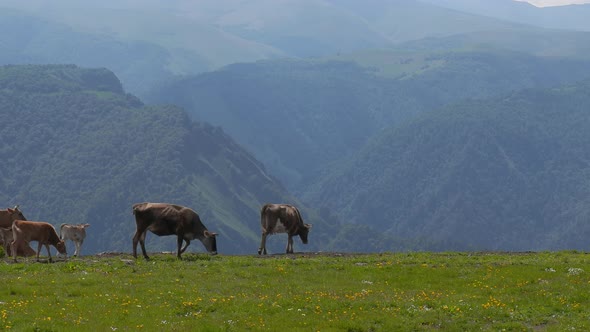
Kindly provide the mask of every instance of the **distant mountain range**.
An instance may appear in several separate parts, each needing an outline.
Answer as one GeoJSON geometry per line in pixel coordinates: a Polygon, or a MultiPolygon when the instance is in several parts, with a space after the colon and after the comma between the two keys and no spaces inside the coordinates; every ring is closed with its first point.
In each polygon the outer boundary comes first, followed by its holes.
{"type": "Polygon", "coordinates": [[[147,100],[152,103],[174,103],[183,107],[197,119],[221,126],[246,147],[289,187],[297,192],[304,192],[307,185],[355,152],[379,131],[453,102],[468,98],[483,98],[503,94],[518,89],[553,86],[590,78],[590,61],[560,58],[554,59],[509,52],[451,52],[427,55],[423,53],[385,54],[381,57],[396,61],[382,62],[397,68],[384,67],[383,71],[398,71],[398,78],[381,77],[373,71],[350,62],[280,60],[228,66],[222,70],[183,79],[154,91],[147,100]]]}
{"type": "MultiPolygon", "coordinates": [[[[587,95],[590,76],[590,33],[585,18],[588,5],[540,9],[525,3],[505,0],[367,0],[265,0],[191,1],[131,0],[85,3],[74,0],[5,0],[0,6],[0,28],[11,33],[0,34],[0,64],[11,64],[0,68],[0,104],[0,139],[0,203],[21,204],[27,217],[59,222],[92,222],[95,233],[88,249],[127,250],[134,225],[128,206],[141,200],[171,201],[196,208],[209,228],[221,232],[220,252],[250,253],[258,246],[258,207],[269,201],[293,202],[302,207],[306,221],[314,224],[308,250],[381,251],[386,250],[536,250],[566,248],[585,248],[588,176],[587,95]]],[[[167,248],[167,240],[153,239],[156,248],[167,248]]],[[[276,239],[274,250],[280,252],[285,243],[276,239]]]]}
{"type": "MultiPolygon", "coordinates": [[[[144,1],[140,3],[131,0],[91,2],[34,0],[25,2],[9,0],[0,3],[0,28],[11,33],[0,37],[3,53],[0,57],[0,64],[56,63],[108,68],[121,78],[127,91],[145,98],[154,87],[179,75],[195,74],[216,69],[232,63],[289,57],[299,58],[340,55],[369,50],[399,48],[401,43],[428,39],[418,44],[424,47],[449,48],[499,47],[528,52],[530,44],[541,54],[554,55],[546,49],[556,40],[563,45],[561,53],[587,55],[587,36],[564,31],[550,32],[536,27],[567,29],[569,25],[587,23],[574,17],[584,17],[588,6],[569,6],[557,9],[541,9],[522,3],[510,1],[448,1],[430,3],[416,0],[329,1],[325,0],[285,1],[258,0],[238,1],[144,1]],[[557,23],[546,25],[545,13],[557,23]],[[501,13],[522,13],[512,18],[501,13]],[[544,38],[545,33],[551,33],[555,37],[544,38]]],[[[402,45],[402,49],[418,46],[402,45]]],[[[578,30],[590,30],[581,26],[578,30]]]]}
{"type": "Polygon", "coordinates": [[[563,29],[583,31],[590,31],[590,4],[583,4],[564,6],[547,7],[539,8],[528,3],[511,0],[419,0],[423,2],[467,13],[489,17],[541,27],[555,29],[563,29]]]}

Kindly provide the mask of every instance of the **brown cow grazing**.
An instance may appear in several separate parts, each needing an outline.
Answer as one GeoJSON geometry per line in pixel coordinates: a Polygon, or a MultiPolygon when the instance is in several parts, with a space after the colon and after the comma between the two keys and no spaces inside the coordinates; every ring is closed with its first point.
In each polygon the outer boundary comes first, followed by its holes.
{"type": "Polygon", "coordinates": [[[15,220],[27,220],[19,209],[17,204],[13,209],[9,208],[5,210],[4,209],[0,210],[0,227],[8,228],[12,226],[12,222],[15,220]]]}
{"type": "Polygon", "coordinates": [[[16,248],[24,242],[37,241],[38,245],[36,256],[37,261],[39,261],[39,255],[43,244],[47,249],[50,263],[52,259],[49,245],[53,245],[57,249],[59,253],[67,255],[65,244],[63,240],[60,240],[55,229],[51,224],[44,222],[38,222],[19,220],[15,220],[12,225],[13,235],[14,239],[12,243],[12,252],[14,261],[17,261],[16,256],[17,253],[16,248]]]}
{"type": "Polygon", "coordinates": [[[313,226],[310,224],[304,224],[300,213],[296,207],[286,204],[265,204],[261,210],[261,218],[262,236],[260,248],[258,250],[258,254],[267,254],[266,247],[266,239],[268,235],[279,233],[288,233],[288,241],[286,249],[286,253],[293,253],[293,236],[299,235],[303,243],[307,245],[309,229],[313,226]]]}
{"type": "MultiPolygon", "coordinates": [[[[6,228],[0,227],[0,242],[3,242],[4,251],[7,257],[12,255],[11,244],[13,240],[13,235],[12,228],[6,228]]],[[[37,253],[33,250],[28,243],[23,242],[17,249],[17,256],[23,256],[28,257],[33,256],[37,253]]]]}
{"type": "Polygon", "coordinates": [[[73,256],[77,257],[80,251],[80,249],[86,237],[86,233],[85,229],[91,225],[89,224],[78,224],[74,225],[70,224],[64,224],[66,223],[60,225],[60,239],[65,240],[63,241],[70,240],[75,243],[74,244],[76,248],[73,256]]]}
{"type": "Polygon", "coordinates": [[[145,259],[149,259],[145,247],[145,240],[147,229],[157,236],[177,235],[177,257],[181,260],[181,255],[189,245],[191,240],[196,239],[200,240],[203,244],[208,252],[212,254],[217,254],[216,237],[217,233],[209,232],[201,221],[197,213],[189,208],[177,205],[164,203],[139,203],[133,205],[133,212],[135,216],[136,226],[136,232],[133,238],[133,256],[137,259],[137,243],[139,242],[145,259]],[[187,243],[181,248],[183,240],[187,243]]]}

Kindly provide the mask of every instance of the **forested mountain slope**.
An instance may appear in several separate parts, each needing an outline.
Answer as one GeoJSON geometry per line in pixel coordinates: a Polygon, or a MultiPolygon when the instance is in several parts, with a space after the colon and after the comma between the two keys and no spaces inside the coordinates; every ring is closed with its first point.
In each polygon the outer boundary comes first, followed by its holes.
{"type": "Polygon", "coordinates": [[[396,66],[397,76],[381,74],[384,67],[369,69],[350,62],[317,60],[313,61],[279,60],[229,66],[218,71],[190,77],[174,82],[150,94],[150,102],[176,103],[188,110],[196,119],[220,126],[248,149],[291,188],[302,193],[320,174],[354,153],[383,128],[400,123],[419,114],[465,98],[483,98],[506,93],[515,89],[535,87],[548,87],[590,78],[590,63],[582,60],[536,57],[514,52],[449,52],[445,53],[417,53],[408,55],[387,53],[378,62],[396,66]]]}
{"type": "MultiPolygon", "coordinates": [[[[110,71],[103,69],[82,69],[75,66],[29,66],[0,66],[0,198],[0,203],[7,207],[19,204],[27,219],[47,221],[57,226],[62,223],[91,223],[84,252],[115,251],[130,252],[135,225],[130,205],[144,201],[171,202],[188,206],[196,210],[208,228],[219,233],[218,248],[221,253],[255,253],[259,245],[260,223],[260,207],[267,202],[289,202],[300,206],[306,222],[314,224],[308,247],[296,243],[296,250],[331,249],[332,238],[339,232],[337,221],[327,222],[313,211],[302,205],[265,171],[263,165],[236,143],[218,127],[192,121],[186,112],[174,106],[147,106],[134,96],[124,93],[120,82],[110,71]]],[[[176,241],[170,237],[157,240],[155,236],[148,235],[148,250],[174,250],[176,241]]],[[[376,249],[358,238],[360,242],[336,243],[339,249],[362,250],[376,249]]],[[[277,236],[271,239],[272,252],[283,252],[287,237],[277,236]]],[[[197,241],[189,249],[203,251],[202,245],[197,241]]]]}
{"type": "Polygon", "coordinates": [[[326,174],[306,198],[319,204],[323,204],[353,222],[367,223],[403,238],[412,239],[423,249],[466,250],[515,250],[588,249],[590,204],[590,84],[586,83],[547,90],[527,90],[488,100],[461,102],[427,114],[402,126],[392,128],[379,135],[348,163],[343,163],[326,174]]]}
{"type": "Polygon", "coordinates": [[[453,50],[468,50],[486,52],[509,51],[544,57],[564,57],[582,59],[590,59],[590,32],[524,28],[517,31],[497,30],[459,34],[452,36],[437,38],[426,38],[422,40],[410,41],[397,46],[399,51],[446,52],[453,50]]]}

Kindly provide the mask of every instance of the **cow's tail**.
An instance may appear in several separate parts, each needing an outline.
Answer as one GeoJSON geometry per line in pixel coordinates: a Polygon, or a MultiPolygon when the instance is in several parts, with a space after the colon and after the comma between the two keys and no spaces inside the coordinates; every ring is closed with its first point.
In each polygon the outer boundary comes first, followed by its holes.
{"type": "Polygon", "coordinates": [[[268,211],[270,208],[272,204],[268,203],[261,208],[261,214],[260,212],[261,220],[261,228],[263,233],[267,232],[269,225],[268,219],[270,218],[268,214],[269,213],[268,211]]]}
{"type": "Polygon", "coordinates": [[[266,204],[262,206],[261,211],[261,217],[265,212],[265,211],[269,206],[271,204],[266,204]]]}
{"type": "Polygon", "coordinates": [[[270,204],[266,204],[262,206],[260,213],[261,222],[261,226],[264,230],[264,228],[265,222],[264,224],[265,219],[266,211],[269,205],[270,204]]]}

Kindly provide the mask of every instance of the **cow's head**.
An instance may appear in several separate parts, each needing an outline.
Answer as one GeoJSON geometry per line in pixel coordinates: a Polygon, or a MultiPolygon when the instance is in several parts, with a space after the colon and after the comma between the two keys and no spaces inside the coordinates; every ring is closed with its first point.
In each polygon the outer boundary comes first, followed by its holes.
{"type": "Polygon", "coordinates": [[[301,239],[303,244],[307,244],[308,242],[308,233],[312,226],[311,224],[303,224],[304,227],[300,227],[298,231],[298,235],[299,235],[301,239]]]}
{"type": "Polygon", "coordinates": [[[207,231],[209,230],[204,230],[203,234],[204,236],[202,240],[201,240],[205,247],[208,252],[214,255],[218,254],[217,253],[217,249],[216,240],[217,233],[211,232],[207,231]]]}
{"type": "Polygon", "coordinates": [[[58,251],[58,253],[67,257],[67,254],[65,242],[63,240],[59,240],[56,244],[55,246],[58,251]]]}
{"type": "Polygon", "coordinates": [[[18,205],[13,208],[14,209],[8,208],[7,210],[12,220],[27,220],[19,209],[18,205]]]}

